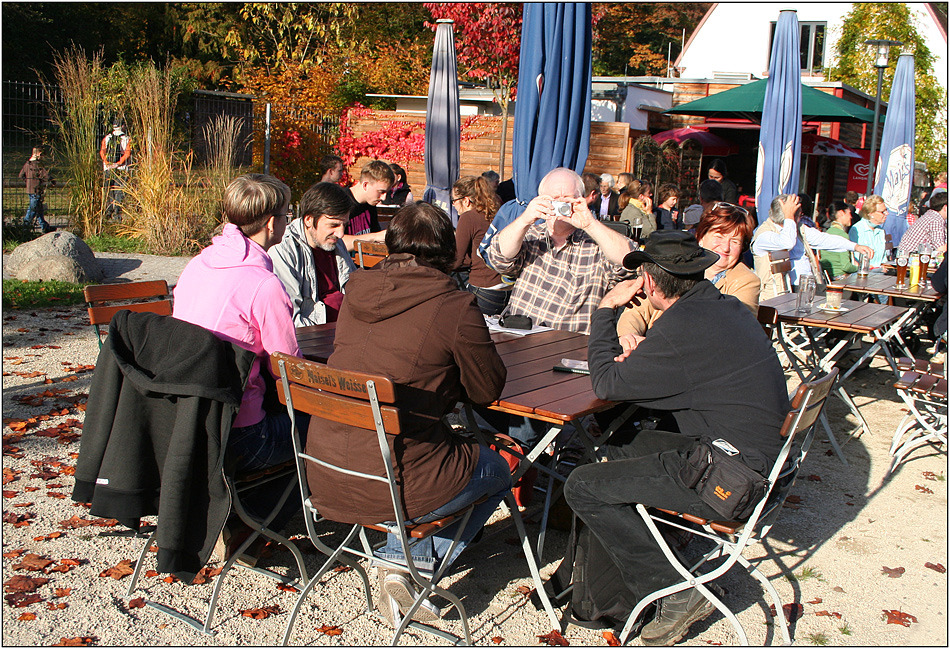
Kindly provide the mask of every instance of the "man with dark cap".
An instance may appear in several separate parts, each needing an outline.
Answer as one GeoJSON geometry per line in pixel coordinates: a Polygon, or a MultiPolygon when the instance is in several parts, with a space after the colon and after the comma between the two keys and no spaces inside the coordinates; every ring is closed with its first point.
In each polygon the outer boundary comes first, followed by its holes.
{"type": "MultiPolygon", "coordinates": [[[[734,448],[737,457],[749,468],[765,476],[783,445],[779,432],[789,408],[784,374],[772,345],[751,312],[735,297],[722,295],[702,274],[719,256],[700,247],[693,236],[683,231],[657,231],[648,238],[644,249],[627,254],[622,263],[629,270],[641,269],[639,278],[622,282],[604,296],[592,317],[588,358],[594,392],[602,399],[636,404],[671,414],[665,430],[638,430],[626,444],[606,445],[606,461],[577,467],[564,486],[567,502],[609,554],[636,601],[656,590],[679,583],[683,579],[665,558],[633,504],[639,503],[716,520],[723,518],[692,489],[686,487],[679,473],[702,438],[734,448]],[[643,298],[665,313],[647,333],[621,345],[615,333],[620,307],[643,298]]],[[[687,633],[691,624],[708,616],[715,607],[693,588],[659,599],[655,617],[640,632],[645,645],[672,645],[687,633]]]]}

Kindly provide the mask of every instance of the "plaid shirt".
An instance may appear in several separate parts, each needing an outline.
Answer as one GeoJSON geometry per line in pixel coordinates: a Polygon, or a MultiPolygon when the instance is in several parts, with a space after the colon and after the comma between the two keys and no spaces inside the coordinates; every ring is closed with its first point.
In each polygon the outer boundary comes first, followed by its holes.
{"type": "Polygon", "coordinates": [[[497,236],[493,238],[487,252],[489,263],[502,275],[516,277],[508,307],[508,312],[531,317],[536,324],[589,335],[591,317],[605,293],[618,282],[631,276],[631,272],[607,261],[597,243],[582,230],[575,230],[561,249],[555,249],[544,222],[533,224],[528,230],[518,254],[510,259],[501,254],[497,236]]]}
{"type": "Polygon", "coordinates": [[[905,232],[899,244],[899,250],[909,252],[917,251],[920,244],[929,243],[936,249],[947,243],[947,221],[937,212],[929,209],[924,215],[920,216],[910,228],[905,232]]]}

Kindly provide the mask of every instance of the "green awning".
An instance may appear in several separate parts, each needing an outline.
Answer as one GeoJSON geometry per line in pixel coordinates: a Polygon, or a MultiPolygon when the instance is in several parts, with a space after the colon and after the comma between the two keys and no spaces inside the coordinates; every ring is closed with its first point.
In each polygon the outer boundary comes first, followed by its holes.
{"type": "MultiPolygon", "coordinates": [[[[664,113],[700,116],[711,118],[745,118],[757,123],[761,121],[767,79],[762,79],[668,109],[664,113]]],[[[873,123],[874,111],[802,84],[802,113],[803,121],[816,121],[862,123],[873,123]]]]}

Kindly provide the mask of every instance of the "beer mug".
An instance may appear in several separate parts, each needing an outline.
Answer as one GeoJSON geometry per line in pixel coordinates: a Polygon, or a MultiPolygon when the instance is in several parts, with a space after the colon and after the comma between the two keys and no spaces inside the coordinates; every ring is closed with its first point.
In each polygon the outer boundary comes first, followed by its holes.
{"type": "Polygon", "coordinates": [[[927,286],[927,276],[931,259],[933,254],[933,246],[927,243],[921,243],[918,249],[920,269],[919,274],[919,284],[922,289],[927,286]]]}
{"type": "Polygon", "coordinates": [[[910,273],[910,281],[909,279],[910,286],[918,286],[920,277],[920,265],[919,261],[920,257],[918,253],[912,253],[909,259],[908,266],[910,273]]]}
{"type": "Polygon", "coordinates": [[[796,299],[796,312],[800,314],[807,314],[811,312],[811,307],[815,296],[816,288],[816,278],[812,275],[804,275],[799,278],[798,292],[796,299]]]}
{"type": "Polygon", "coordinates": [[[867,276],[869,273],[871,256],[864,253],[857,253],[858,276],[867,276]]]}
{"type": "Polygon", "coordinates": [[[897,277],[896,282],[896,288],[900,289],[904,289],[908,288],[907,279],[907,273],[909,261],[908,251],[898,250],[896,262],[896,273],[897,277]]]}

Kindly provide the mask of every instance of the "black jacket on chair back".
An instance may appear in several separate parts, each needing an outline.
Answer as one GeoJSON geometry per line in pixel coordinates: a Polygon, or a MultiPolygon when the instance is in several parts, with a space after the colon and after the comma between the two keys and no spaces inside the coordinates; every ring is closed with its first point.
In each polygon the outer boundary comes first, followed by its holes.
{"type": "Polygon", "coordinates": [[[157,514],[158,571],[173,572],[187,584],[207,561],[230,510],[230,499],[224,478],[224,451],[231,425],[240,407],[246,378],[256,355],[200,327],[168,316],[120,311],[112,319],[107,340],[100,353],[90,390],[72,500],[91,503],[91,515],[115,518],[136,530],[141,517],[157,514]]]}

